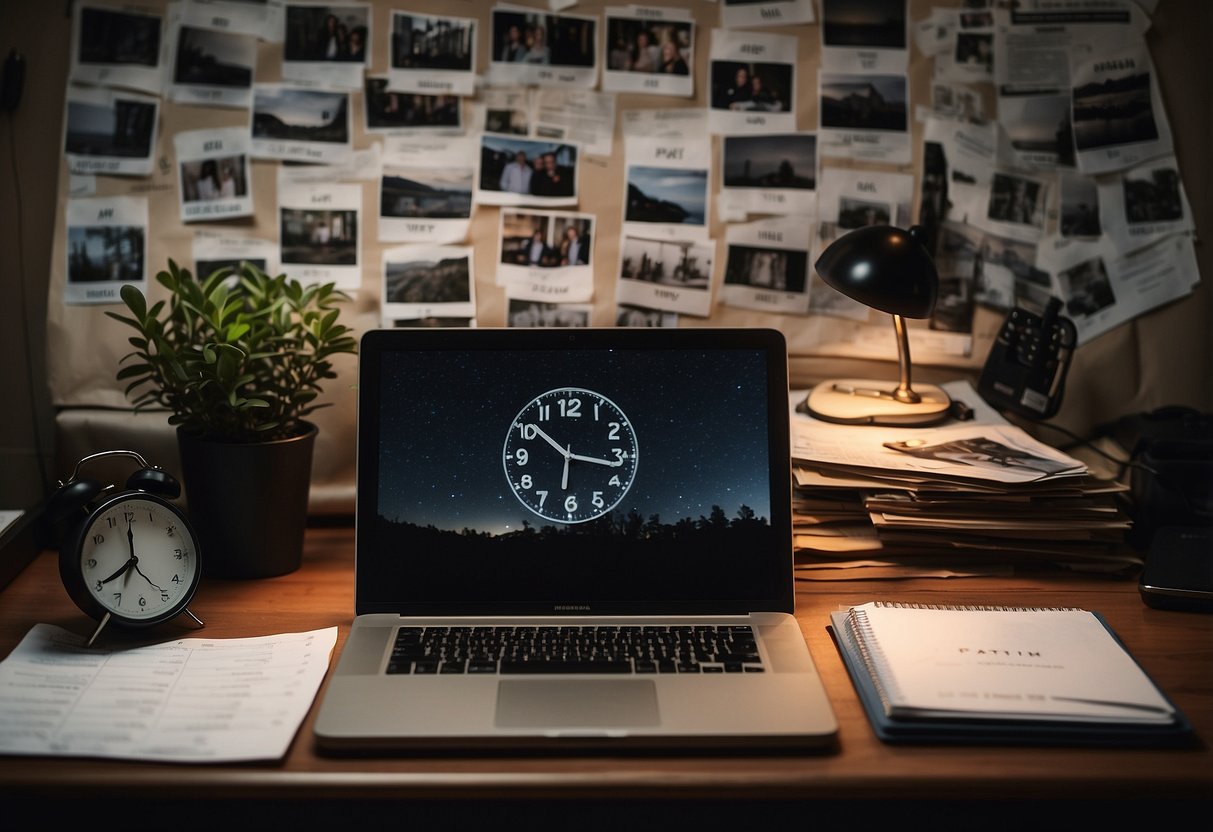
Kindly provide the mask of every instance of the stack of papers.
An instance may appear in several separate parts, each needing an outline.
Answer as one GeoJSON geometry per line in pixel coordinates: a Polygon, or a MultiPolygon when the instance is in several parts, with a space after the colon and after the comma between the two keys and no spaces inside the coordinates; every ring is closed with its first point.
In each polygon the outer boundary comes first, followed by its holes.
{"type": "Polygon", "coordinates": [[[1082,462],[1038,440],[985,404],[967,381],[943,385],[953,399],[965,402],[974,412],[974,419],[925,428],[854,426],[825,423],[796,410],[805,393],[792,391],[792,456],[795,491],[793,508],[798,577],[817,580],[1006,574],[1023,565],[1059,567],[1087,571],[1127,573],[1141,566],[1141,559],[1124,541],[1131,524],[1121,500],[1128,485],[1094,476],[1082,462]]]}

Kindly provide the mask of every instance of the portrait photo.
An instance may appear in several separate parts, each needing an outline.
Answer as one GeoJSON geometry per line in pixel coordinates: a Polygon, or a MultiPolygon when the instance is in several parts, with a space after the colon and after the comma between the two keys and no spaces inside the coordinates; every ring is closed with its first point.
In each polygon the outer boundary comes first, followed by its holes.
{"type": "Polygon", "coordinates": [[[1076,318],[1087,317],[1116,304],[1116,299],[1106,267],[1102,257],[1096,257],[1059,272],[1058,276],[1066,301],[1066,308],[1069,315],[1076,318]]]}
{"type": "Polygon", "coordinates": [[[190,202],[235,199],[246,196],[249,192],[246,172],[247,158],[243,155],[180,162],[180,170],[182,193],[181,197],[184,202],[190,202]]]}
{"type": "Polygon", "coordinates": [[[712,109],[730,111],[791,112],[794,93],[793,87],[794,65],[782,63],[752,63],[724,60],[710,62],[710,97],[712,109]]]}
{"type": "Polygon", "coordinates": [[[284,15],[284,33],[283,60],[290,62],[340,62],[367,63],[370,7],[366,5],[296,5],[286,4],[284,15]]]}
{"type": "Polygon", "coordinates": [[[351,266],[357,264],[357,212],[352,210],[324,210],[280,208],[280,235],[283,263],[294,265],[351,266]]]}
{"type": "Polygon", "coordinates": [[[457,95],[408,93],[388,90],[388,79],[367,77],[364,82],[364,100],[366,130],[380,131],[427,128],[448,128],[454,130],[461,128],[462,124],[460,99],[457,95]]]}
{"type": "Polygon", "coordinates": [[[724,275],[724,283],[771,291],[803,293],[807,282],[808,252],[802,251],[729,244],[724,275]]]}
{"type": "Polygon", "coordinates": [[[67,279],[69,283],[92,283],[105,281],[123,283],[144,280],[144,262],[146,246],[146,229],[141,226],[72,226],[67,229],[68,258],[67,263],[67,279]]]}
{"type": "Polygon", "coordinates": [[[491,53],[493,62],[572,67],[594,67],[596,59],[596,19],[571,16],[527,12],[494,8],[492,12],[492,42],[491,53]]]}
{"type": "Polygon", "coordinates": [[[526,197],[545,198],[549,197],[570,198],[576,195],[577,147],[570,144],[498,136],[484,135],[481,140],[481,163],[479,187],[483,190],[515,195],[525,201],[526,197]]]}

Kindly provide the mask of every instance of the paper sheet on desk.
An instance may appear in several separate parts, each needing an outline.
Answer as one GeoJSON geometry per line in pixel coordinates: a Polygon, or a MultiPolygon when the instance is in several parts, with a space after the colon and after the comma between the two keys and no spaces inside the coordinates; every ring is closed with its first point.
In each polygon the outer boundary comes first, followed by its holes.
{"type": "Polygon", "coordinates": [[[897,472],[904,475],[975,480],[1008,484],[1031,482],[1087,474],[1087,467],[1083,463],[1035,439],[1024,430],[1010,423],[984,404],[968,382],[950,382],[943,387],[953,398],[971,403],[975,414],[972,420],[925,428],[853,426],[824,422],[795,411],[795,407],[804,397],[804,392],[792,392],[790,402],[793,410],[791,424],[793,462],[823,465],[859,473],[897,472]],[[989,440],[1006,451],[1005,458],[1042,464],[1041,469],[997,462],[980,453],[956,454],[940,452],[937,458],[890,449],[884,443],[900,441],[926,445],[925,452],[948,443],[960,445],[978,440],[989,440]],[[963,462],[959,456],[973,457],[963,462]]]}
{"type": "Polygon", "coordinates": [[[126,650],[86,649],[84,638],[53,625],[37,623],[0,666],[0,754],[100,757],[190,763],[280,759],[284,755],[316,695],[336,642],[337,628],[241,639],[188,638],[126,650]]]}

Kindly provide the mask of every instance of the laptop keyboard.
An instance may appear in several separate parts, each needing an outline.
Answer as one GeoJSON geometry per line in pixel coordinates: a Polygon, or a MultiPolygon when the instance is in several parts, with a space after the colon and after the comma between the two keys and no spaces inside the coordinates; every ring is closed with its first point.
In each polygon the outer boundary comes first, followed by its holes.
{"type": "Polygon", "coordinates": [[[746,625],[588,626],[470,626],[400,627],[387,668],[389,674],[433,674],[442,673],[503,674],[741,673],[764,671],[752,628],[746,625]]]}

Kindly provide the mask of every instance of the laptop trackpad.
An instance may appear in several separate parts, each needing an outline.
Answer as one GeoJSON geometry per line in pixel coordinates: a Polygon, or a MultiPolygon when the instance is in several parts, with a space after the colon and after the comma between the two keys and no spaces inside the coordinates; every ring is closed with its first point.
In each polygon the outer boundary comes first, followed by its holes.
{"type": "Polygon", "coordinates": [[[525,680],[501,680],[498,687],[496,726],[504,728],[605,728],[635,726],[654,726],[660,723],[655,686],[651,680],[610,680],[529,679],[525,680]]]}

